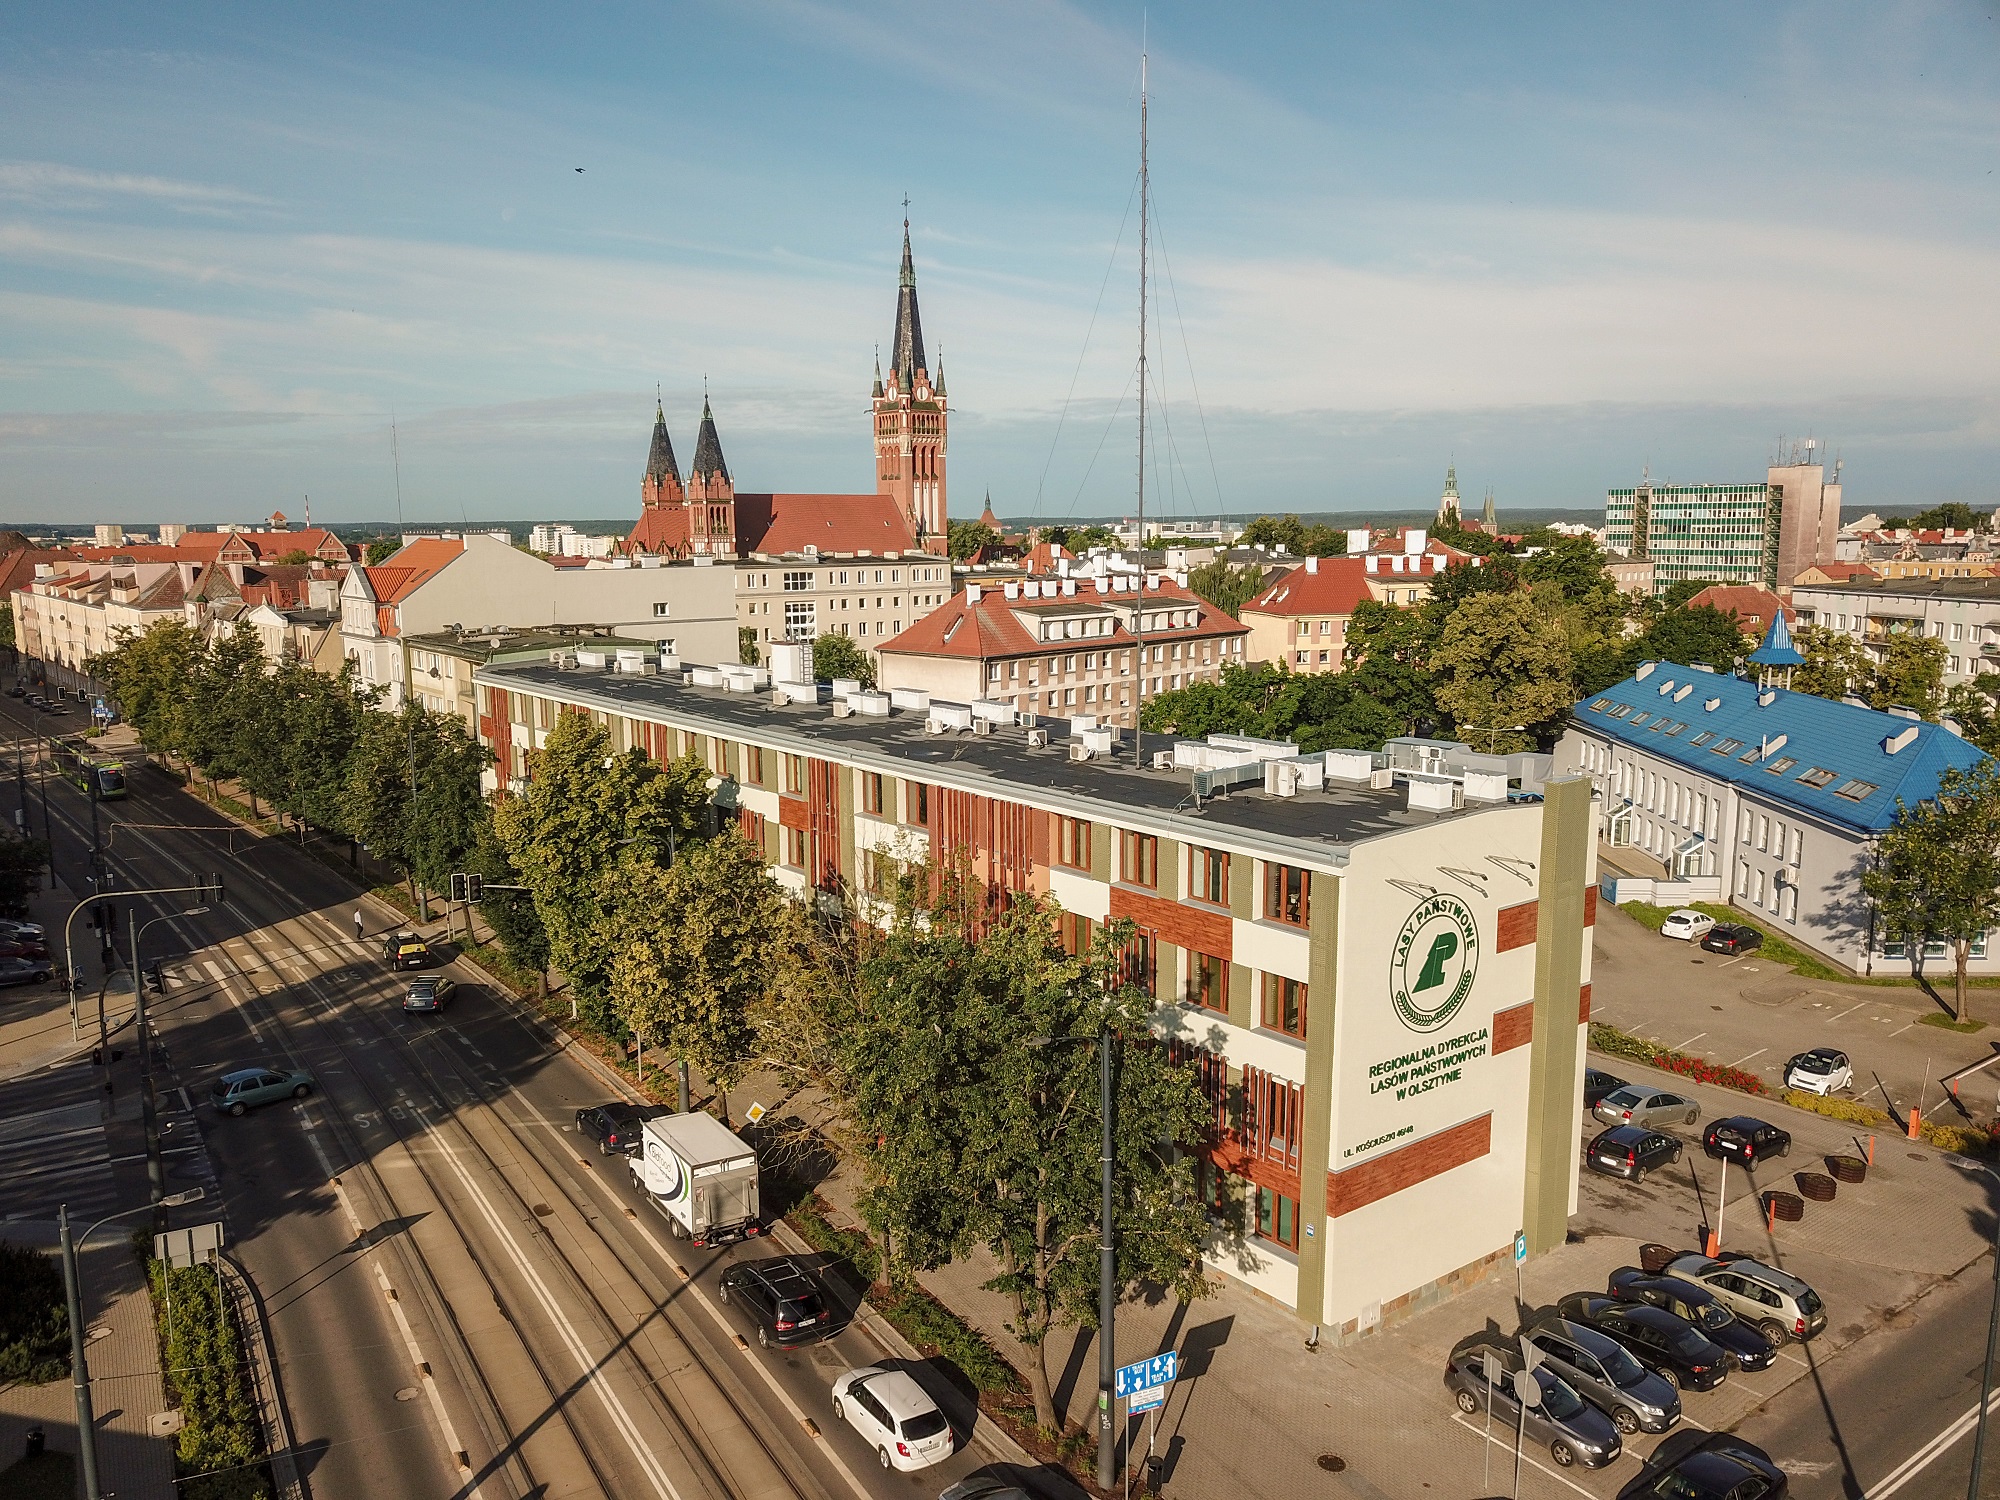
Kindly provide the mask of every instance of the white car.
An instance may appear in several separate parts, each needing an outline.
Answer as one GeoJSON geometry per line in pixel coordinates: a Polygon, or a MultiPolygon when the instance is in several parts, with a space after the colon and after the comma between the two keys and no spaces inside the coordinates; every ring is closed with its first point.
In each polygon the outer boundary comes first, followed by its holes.
{"type": "Polygon", "coordinates": [[[1786,1066],[1784,1078],[1785,1087],[1826,1096],[1851,1085],[1852,1071],[1849,1059],[1844,1053],[1829,1047],[1816,1047],[1791,1058],[1786,1066]]]}
{"type": "Polygon", "coordinates": [[[1662,936],[1680,940],[1697,941],[1716,925],[1716,918],[1689,909],[1677,909],[1668,915],[1660,930],[1662,936]]]}
{"type": "Polygon", "coordinates": [[[953,1435],[948,1419],[921,1386],[906,1372],[869,1366],[847,1371],[832,1386],[833,1416],[849,1425],[877,1450],[882,1467],[907,1472],[923,1469],[946,1459],[953,1451],[953,1435]]]}

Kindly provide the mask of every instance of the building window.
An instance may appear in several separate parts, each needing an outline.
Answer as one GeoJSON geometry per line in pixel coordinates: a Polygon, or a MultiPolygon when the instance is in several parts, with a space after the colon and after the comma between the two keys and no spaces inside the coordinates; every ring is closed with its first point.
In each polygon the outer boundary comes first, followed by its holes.
{"type": "Polygon", "coordinates": [[[1295,1250],[1297,1246],[1297,1203],[1292,1199],[1269,1188],[1257,1187],[1256,1192],[1256,1230],[1258,1237],[1295,1250]]]}
{"type": "Polygon", "coordinates": [[[1197,847],[1190,849],[1190,895],[1215,905],[1227,906],[1229,896],[1229,856],[1226,852],[1197,847]]]}
{"type": "Polygon", "coordinates": [[[785,633],[788,640],[809,641],[816,635],[816,609],[812,601],[787,601],[784,608],[785,633]]]}
{"type": "Polygon", "coordinates": [[[764,782],[764,752],[761,746],[745,745],[742,749],[743,764],[745,769],[745,779],[750,783],[760,785],[764,782]]]}
{"type": "Polygon", "coordinates": [[[1157,994],[1157,939],[1152,933],[1142,931],[1127,944],[1120,957],[1119,976],[1121,982],[1135,986],[1149,995],[1157,994]]]}
{"type": "Polygon", "coordinates": [[[1121,880],[1127,884],[1157,888],[1157,839],[1153,836],[1124,830],[1121,834],[1121,880]]]}
{"type": "Polygon", "coordinates": [[[862,810],[867,813],[880,815],[883,809],[883,776],[879,773],[862,773],[860,778],[862,795],[862,810]]]}
{"type": "Polygon", "coordinates": [[[782,588],[784,592],[800,592],[809,591],[812,586],[812,573],[804,571],[785,572],[782,577],[782,588]]]}
{"type": "Polygon", "coordinates": [[[1263,983],[1262,1023],[1264,1027],[1302,1040],[1305,1035],[1307,1004],[1307,986],[1301,982],[1287,977],[1266,973],[1263,983]]]}
{"type": "Polygon", "coordinates": [[[806,778],[804,757],[793,754],[785,754],[783,758],[783,789],[786,793],[797,795],[804,794],[806,778]]]}
{"type": "Polygon", "coordinates": [[[1057,860],[1060,865],[1073,869],[1088,870],[1091,864],[1092,824],[1087,820],[1058,816],[1057,821],[1057,860]]]}
{"type": "Polygon", "coordinates": [[[807,858],[807,835],[805,830],[789,827],[783,829],[783,862],[787,867],[801,870],[805,869],[807,858]]]}
{"type": "Polygon", "coordinates": [[[1190,950],[1189,961],[1188,999],[1205,1009],[1221,1012],[1228,1010],[1228,962],[1218,957],[1190,950]]]}
{"type": "Polygon", "coordinates": [[[653,602],[652,609],[654,618],[667,618],[670,614],[670,603],[665,601],[653,602]]]}
{"type": "Polygon", "coordinates": [[[1298,926],[1308,926],[1310,881],[1308,872],[1299,868],[1274,863],[1267,866],[1265,915],[1268,919],[1298,926]]]}
{"type": "Polygon", "coordinates": [[[929,822],[928,799],[928,785],[921,783],[906,783],[907,793],[906,801],[907,823],[917,826],[927,826],[929,822]]]}
{"type": "Polygon", "coordinates": [[[1094,925],[1091,919],[1065,910],[1060,917],[1060,938],[1065,951],[1073,956],[1086,954],[1090,946],[1094,925]]]}

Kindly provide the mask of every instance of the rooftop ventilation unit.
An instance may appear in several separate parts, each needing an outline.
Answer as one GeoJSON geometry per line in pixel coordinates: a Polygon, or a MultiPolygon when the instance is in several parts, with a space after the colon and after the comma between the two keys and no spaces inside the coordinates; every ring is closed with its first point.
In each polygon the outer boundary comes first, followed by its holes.
{"type": "Polygon", "coordinates": [[[1166,771],[1174,768],[1175,760],[1174,752],[1170,750],[1161,750],[1153,752],[1152,761],[1152,768],[1157,771],[1166,771]]]}
{"type": "Polygon", "coordinates": [[[1030,748],[1046,748],[1050,742],[1050,732],[1045,728],[1028,728],[1026,736],[1027,743],[1030,748]]]}
{"type": "Polygon", "coordinates": [[[845,719],[853,716],[854,709],[850,701],[844,698],[837,698],[832,705],[832,716],[837,719],[845,719]]]}
{"type": "Polygon", "coordinates": [[[602,670],[608,665],[605,653],[599,651],[579,649],[575,654],[578,668],[594,670],[602,670]]]}
{"type": "Polygon", "coordinates": [[[1096,753],[1088,744],[1081,742],[1075,742],[1068,745],[1068,759],[1073,762],[1085,762],[1095,759],[1096,753]]]}
{"type": "Polygon", "coordinates": [[[880,717],[887,717],[890,710],[890,699],[888,695],[877,692],[861,692],[850,695],[848,701],[855,713],[865,716],[880,717]]]}
{"type": "Polygon", "coordinates": [[[916,711],[926,711],[930,703],[930,695],[927,690],[904,688],[890,689],[889,696],[892,708],[916,711]]]}
{"type": "Polygon", "coordinates": [[[1654,672],[1657,666],[1656,662],[1647,662],[1640,665],[1634,673],[1635,680],[1643,681],[1654,672]]]}
{"type": "Polygon", "coordinates": [[[1915,741],[1921,732],[1919,725],[1913,725],[1885,738],[1882,742],[1882,749],[1886,754],[1895,755],[1915,741]]]}
{"type": "Polygon", "coordinates": [[[1693,684],[1683,684],[1675,693],[1673,702],[1681,702],[1693,693],[1693,684]]]}

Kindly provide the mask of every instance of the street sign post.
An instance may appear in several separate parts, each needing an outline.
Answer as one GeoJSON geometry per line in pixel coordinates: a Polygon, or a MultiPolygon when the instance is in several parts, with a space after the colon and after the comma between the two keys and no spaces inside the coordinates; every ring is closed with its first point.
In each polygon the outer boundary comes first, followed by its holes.
{"type": "Polygon", "coordinates": [[[1122,1367],[1115,1374],[1115,1396],[1128,1402],[1128,1415],[1148,1412],[1148,1474],[1152,1469],[1158,1409],[1164,1406],[1170,1386],[1178,1375],[1178,1354],[1171,1350],[1163,1354],[1122,1367]]]}
{"type": "Polygon", "coordinates": [[[1131,1414],[1137,1414],[1164,1406],[1169,1388],[1163,1385],[1148,1388],[1131,1397],[1128,1404],[1128,1409],[1131,1414]]]}

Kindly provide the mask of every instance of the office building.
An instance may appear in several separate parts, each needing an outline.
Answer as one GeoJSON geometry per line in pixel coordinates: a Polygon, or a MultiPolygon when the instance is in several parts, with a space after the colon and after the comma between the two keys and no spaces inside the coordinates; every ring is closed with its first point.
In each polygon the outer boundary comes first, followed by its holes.
{"type": "Polygon", "coordinates": [[[1842,491],[1837,472],[1829,481],[1821,464],[1795,461],[1771,466],[1762,484],[1655,485],[1648,480],[1633,488],[1607,491],[1604,546],[1626,560],[1651,561],[1654,593],[1682,580],[1789,587],[1798,575],[1815,564],[1835,561],[1842,491]]]}

